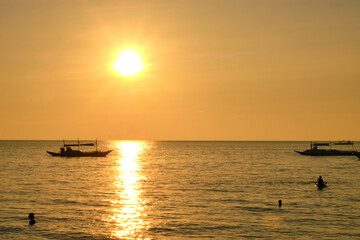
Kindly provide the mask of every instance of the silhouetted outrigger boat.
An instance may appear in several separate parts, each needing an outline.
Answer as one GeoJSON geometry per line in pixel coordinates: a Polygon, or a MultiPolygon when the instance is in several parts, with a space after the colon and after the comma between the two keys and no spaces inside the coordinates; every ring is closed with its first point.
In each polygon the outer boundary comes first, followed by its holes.
{"type": "Polygon", "coordinates": [[[294,151],[302,155],[317,156],[337,156],[354,155],[358,152],[354,150],[354,142],[350,141],[339,141],[335,142],[314,142],[316,143],[311,142],[309,150],[301,151],[294,151]],[[332,149],[333,144],[334,145],[352,145],[352,150],[344,150],[332,149]],[[330,148],[323,148],[319,149],[318,147],[324,147],[322,146],[328,147],[330,148]]]}
{"type": "Polygon", "coordinates": [[[62,147],[60,148],[60,152],[55,152],[47,151],[51,156],[68,157],[105,157],[113,150],[103,151],[98,151],[97,148],[97,140],[95,144],[93,143],[82,143],[78,140],[77,144],[65,144],[65,140],[62,147]],[[97,150],[93,151],[80,151],[80,146],[95,146],[97,150]],[[75,150],[70,147],[78,147],[78,150],[75,150]]]}

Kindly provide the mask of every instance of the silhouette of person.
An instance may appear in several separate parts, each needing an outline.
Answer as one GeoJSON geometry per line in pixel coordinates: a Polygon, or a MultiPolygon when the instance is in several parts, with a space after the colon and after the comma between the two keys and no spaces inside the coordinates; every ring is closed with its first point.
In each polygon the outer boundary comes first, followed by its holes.
{"type": "Polygon", "coordinates": [[[325,185],[323,180],[321,175],[320,177],[319,175],[318,181],[317,179],[317,183],[318,187],[323,187],[325,185]]]}
{"type": "Polygon", "coordinates": [[[32,225],[36,223],[35,219],[34,218],[34,213],[30,213],[29,216],[29,220],[30,218],[29,224],[32,225]]]}
{"type": "Polygon", "coordinates": [[[282,205],[282,200],[279,200],[278,202],[278,206],[281,207],[282,205]]]}

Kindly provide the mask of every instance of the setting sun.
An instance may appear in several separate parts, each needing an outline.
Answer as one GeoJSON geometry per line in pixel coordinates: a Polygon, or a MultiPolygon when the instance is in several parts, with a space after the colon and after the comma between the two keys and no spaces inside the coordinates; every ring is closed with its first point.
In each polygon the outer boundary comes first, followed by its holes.
{"type": "Polygon", "coordinates": [[[136,52],[132,51],[123,51],[119,56],[117,60],[114,64],[114,68],[120,73],[124,75],[132,75],[136,74],[140,72],[143,66],[143,64],[139,56],[136,52]]]}

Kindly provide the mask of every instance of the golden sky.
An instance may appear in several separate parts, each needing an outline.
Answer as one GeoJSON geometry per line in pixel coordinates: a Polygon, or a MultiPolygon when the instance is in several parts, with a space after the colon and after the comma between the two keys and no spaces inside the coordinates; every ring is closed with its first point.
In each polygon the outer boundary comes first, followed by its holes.
{"type": "Polygon", "coordinates": [[[0,139],[75,139],[178,140],[360,140],[360,14],[360,1],[356,0],[177,0],[171,1],[73,0],[54,1],[42,0],[2,0],[0,4],[0,139]],[[130,49],[140,54],[144,66],[141,73],[131,76],[123,76],[115,72],[113,65],[121,51],[130,49]]]}

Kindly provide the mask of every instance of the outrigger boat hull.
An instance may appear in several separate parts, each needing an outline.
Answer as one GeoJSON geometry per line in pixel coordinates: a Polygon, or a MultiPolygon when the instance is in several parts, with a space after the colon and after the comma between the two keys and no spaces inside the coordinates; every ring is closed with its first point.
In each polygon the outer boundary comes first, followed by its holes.
{"type": "Polygon", "coordinates": [[[53,152],[47,151],[51,156],[68,157],[106,157],[112,150],[107,151],[103,152],[98,151],[86,152],[79,151],[75,150],[70,151],[72,152],[65,152],[67,151],[61,152],[53,152]]]}
{"type": "Polygon", "coordinates": [[[355,153],[355,151],[345,151],[337,150],[331,149],[333,150],[323,149],[310,149],[312,150],[298,151],[294,151],[302,155],[313,156],[339,156],[354,155],[355,153]]]}

